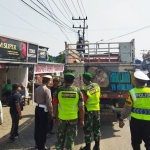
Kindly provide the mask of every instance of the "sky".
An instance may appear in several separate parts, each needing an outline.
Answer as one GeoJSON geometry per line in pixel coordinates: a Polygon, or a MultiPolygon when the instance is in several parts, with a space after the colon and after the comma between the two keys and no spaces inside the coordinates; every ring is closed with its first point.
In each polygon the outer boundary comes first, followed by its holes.
{"type": "Polygon", "coordinates": [[[65,40],[69,43],[75,44],[78,39],[76,33],[71,30],[77,31],[79,29],[72,29],[73,24],[76,26],[83,25],[83,21],[78,21],[72,20],[72,16],[75,18],[81,17],[82,18],[87,16],[88,20],[87,21],[88,28],[85,33],[85,40],[89,40],[89,43],[94,43],[103,39],[103,42],[129,42],[133,39],[135,39],[135,50],[136,58],[141,59],[142,57],[142,50],[150,50],[150,18],[149,11],[150,1],[146,0],[87,0],[78,0],[38,0],[43,4],[58,17],[54,20],[50,17],[49,12],[45,8],[45,13],[37,7],[34,3],[44,9],[40,3],[36,0],[31,1],[29,0],[23,0],[40,12],[46,16],[49,20],[45,18],[30,8],[26,5],[20,0],[0,0],[0,35],[7,36],[31,42],[36,43],[42,46],[49,47],[49,54],[55,56],[65,49],[65,40]],[[57,23],[54,21],[59,19],[58,18],[71,28],[70,29],[59,28],[57,23]],[[134,33],[124,36],[118,38],[114,38],[119,36],[124,35],[142,28],[144,29],[134,33]],[[66,2],[69,8],[65,7],[66,2]],[[51,19],[54,23],[50,22],[51,19]],[[59,29],[63,29],[63,32],[59,29]],[[84,7],[83,10],[82,3],[84,7]],[[108,40],[113,38],[113,40],[108,40]]]}

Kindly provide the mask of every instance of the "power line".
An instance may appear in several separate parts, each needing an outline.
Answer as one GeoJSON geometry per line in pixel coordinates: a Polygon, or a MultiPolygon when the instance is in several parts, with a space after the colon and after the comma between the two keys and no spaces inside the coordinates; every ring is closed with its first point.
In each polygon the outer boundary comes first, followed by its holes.
{"type": "MultiPolygon", "coordinates": [[[[59,0],[61,5],[65,11],[68,17],[70,18],[70,17],[62,3],[61,0],[59,0]]],[[[72,23],[73,23],[73,22],[72,21],[72,23]]]]}
{"type": "MultiPolygon", "coordinates": [[[[45,3],[43,2],[43,4],[39,0],[37,0],[50,13],[52,19],[53,18],[55,21],[59,22],[60,24],[62,24],[63,23],[64,25],[67,26],[67,28],[69,28],[69,30],[71,30],[72,31],[75,32],[75,30],[72,30],[72,28],[67,25],[67,24],[60,20],[54,13],[51,12],[51,11],[46,7],[45,3]],[[55,16],[57,18],[57,20],[53,16],[55,16]],[[60,23],[60,22],[62,22],[62,23],[60,23]],[[59,20],[59,21],[56,21],[59,20]],[[44,5],[43,5],[44,4],[44,5]],[[44,5],[45,5],[45,6],[44,5]]],[[[49,6],[51,7],[49,1],[47,0],[48,4],[49,4],[49,6]]]]}
{"type": "Polygon", "coordinates": [[[64,0],[63,1],[63,2],[66,6],[66,7],[73,17],[73,14],[70,9],[66,1],[64,0]]]}
{"type": "MultiPolygon", "coordinates": [[[[139,29],[126,34],[113,38],[112,38],[108,40],[105,40],[108,41],[113,40],[127,35],[140,31],[150,27],[150,25],[147,26],[139,29]]],[[[105,42],[106,41],[104,41],[104,42],[105,42]]]]}
{"type": "MultiPolygon", "coordinates": [[[[9,27],[18,29],[28,31],[35,32],[42,32],[40,30],[32,30],[24,28],[17,27],[4,24],[0,24],[0,25],[9,27]]],[[[57,33],[52,33],[44,31],[43,30],[42,33],[46,33],[53,34],[61,35],[63,34],[57,33]]],[[[69,34],[73,34],[71,31],[70,33],[66,33],[69,34]]]]}
{"type": "Polygon", "coordinates": [[[82,2],[82,0],[81,0],[81,4],[83,8],[83,10],[86,16],[87,16],[85,11],[84,6],[82,2]]]}
{"type": "Polygon", "coordinates": [[[5,7],[0,4],[1,8],[2,7],[14,15],[28,24],[40,31],[47,35],[56,40],[59,40],[57,39],[56,38],[49,35],[50,34],[45,33],[41,30],[35,26],[25,20],[11,11],[5,7]]]}
{"type": "MultiPolygon", "coordinates": [[[[72,18],[74,16],[69,7],[66,1],[64,0],[63,1],[64,5],[65,5],[69,12],[70,14],[71,12],[72,18]]],[[[80,25],[78,21],[76,20],[79,25],[80,25]]],[[[61,2],[61,0],[60,0],[60,4],[61,2]]],[[[64,8],[63,6],[64,10],[66,9],[64,8]]],[[[62,5],[62,4],[61,3],[61,5],[62,5]]],[[[73,22],[72,21],[72,23],[73,23],[73,22]]]]}
{"type": "Polygon", "coordinates": [[[73,2],[73,0],[71,0],[74,7],[78,15],[79,16],[80,16],[73,2]]]}
{"type": "Polygon", "coordinates": [[[72,24],[73,23],[69,20],[67,18],[60,9],[56,4],[54,1],[55,0],[52,0],[55,5],[57,8],[66,19],[72,24]]]}
{"type": "Polygon", "coordinates": [[[81,9],[80,5],[78,0],[77,1],[78,5],[81,12],[83,19],[84,17],[84,16],[81,9]]]}
{"type": "MultiPolygon", "coordinates": [[[[61,31],[65,36],[68,40],[69,42],[70,40],[69,39],[62,29],[61,30],[60,26],[58,26],[61,31]]],[[[54,13],[54,12],[49,2],[48,1],[48,0],[47,1],[54,15],[56,16],[54,13]]],[[[70,42],[70,43],[71,43],[72,42],[70,42]]]]}

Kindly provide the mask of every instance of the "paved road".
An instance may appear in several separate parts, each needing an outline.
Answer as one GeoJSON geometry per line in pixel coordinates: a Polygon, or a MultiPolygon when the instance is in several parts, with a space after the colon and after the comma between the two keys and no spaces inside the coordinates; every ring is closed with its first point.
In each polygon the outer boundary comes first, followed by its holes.
{"type": "MultiPolygon", "coordinates": [[[[33,137],[34,129],[34,107],[33,105],[29,105],[24,107],[23,115],[24,115],[23,119],[20,122],[20,128],[19,126],[20,132],[20,136],[16,143],[10,143],[8,139],[11,125],[11,119],[9,113],[9,108],[7,107],[3,107],[4,115],[4,121],[3,125],[0,126],[0,150],[34,150],[34,141],[33,137]]],[[[101,125],[102,138],[101,141],[101,150],[132,150],[130,142],[129,122],[126,119],[125,125],[123,129],[118,128],[118,123],[107,123],[102,122],[101,125]]],[[[84,147],[83,140],[83,133],[81,128],[78,128],[78,133],[79,133],[75,140],[75,145],[76,143],[74,150],[78,150],[81,146],[82,144],[84,147]]],[[[51,150],[55,149],[54,146],[56,139],[55,135],[52,135],[47,141],[47,145],[51,146],[51,150]]],[[[146,150],[145,149],[142,143],[142,150],[146,150]]],[[[94,145],[94,142],[91,144],[94,145]]],[[[56,126],[55,129],[56,131],[56,126]]]]}

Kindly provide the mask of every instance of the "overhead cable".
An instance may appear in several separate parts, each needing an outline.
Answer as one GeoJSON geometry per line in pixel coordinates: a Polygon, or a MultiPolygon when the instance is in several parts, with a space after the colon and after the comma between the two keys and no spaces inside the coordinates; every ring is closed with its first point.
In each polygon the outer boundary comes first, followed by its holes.
{"type": "MultiPolygon", "coordinates": [[[[72,28],[62,21],[53,13],[46,6],[44,6],[45,4],[43,5],[39,0],[37,0],[52,16],[55,16],[57,18],[57,20],[59,20],[59,22],[62,22],[64,25],[67,26],[68,28],[70,28],[71,31],[75,32],[75,30],[72,29],[72,28]]],[[[50,4],[49,1],[47,0],[48,3],[50,7],[50,4]]],[[[54,18],[53,19],[54,19],[54,18]]],[[[56,20],[56,19],[55,20],[56,20]]]]}
{"type": "Polygon", "coordinates": [[[83,18],[84,16],[81,9],[80,5],[78,0],[77,1],[78,5],[82,15],[83,18]]]}
{"type": "Polygon", "coordinates": [[[104,42],[107,41],[113,40],[127,35],[135,33],[150,27],[150,25],[147,26],[134,31],[130,32],[126,34],[121,35],[110,39],[104,41],[104,42]]]}
{"type": "Polygon", "coordinates": [[[63,13],[54,1],[55,0],[52,0],[55,5],[57,8],[66,19],[72,24],[73,23],[69,20],[68,19],[63,13]]]}
{"type": "Polygon", "coordinates": [[[41,30],[27,21],[22,18],[11,11],[5,7],[0,4],[1,8],[2,7],[14,15],[28,24],[33,27],[45,34],[56,40],[59,40],[57,38],[53,37],[50,35],[46,33],[45,33],[41,30]]]}
{"type": "Polygon", "coordinates": [[[87,16],[85,11],[84,6],[82,2],[82,0],[81,1],[81,5],[82,3],[83,10],[86,16],[87,16]]]}
{"type": "MultiPolygon", "coordinates": [[[[63,33],[70,43],[71,43],[69,39],[62,29],[61,29],[59,25],[58,26],[62,33],[63,33]]],[[[54,12],[49,2],[48,1],[48,0],[47,1],[54,15],[56,16],[54,13],[54,12]]]]}

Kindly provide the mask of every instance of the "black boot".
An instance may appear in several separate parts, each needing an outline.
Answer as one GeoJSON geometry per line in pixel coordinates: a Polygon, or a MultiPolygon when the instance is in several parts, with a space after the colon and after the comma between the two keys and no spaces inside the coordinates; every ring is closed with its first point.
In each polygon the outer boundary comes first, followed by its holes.
{"type": "Polygon", "coordinates": [[[100,140],[96,141],[98,140],[95,140],[95,144],[93,148],[93,150],[100,150],[100,140]]]}
{"type": "Polygon", "coordinates": [[[88,143],[88,145],[87,143],[85,147],[81,147],[80,150],[91,150],[91,143],[88,143]]]}
{"type": "Polygon", "coordinates": [[[140,145],[135,145],[137,146],[132,146],[133,148],[133,150],[141,150],[140,145]]]}

